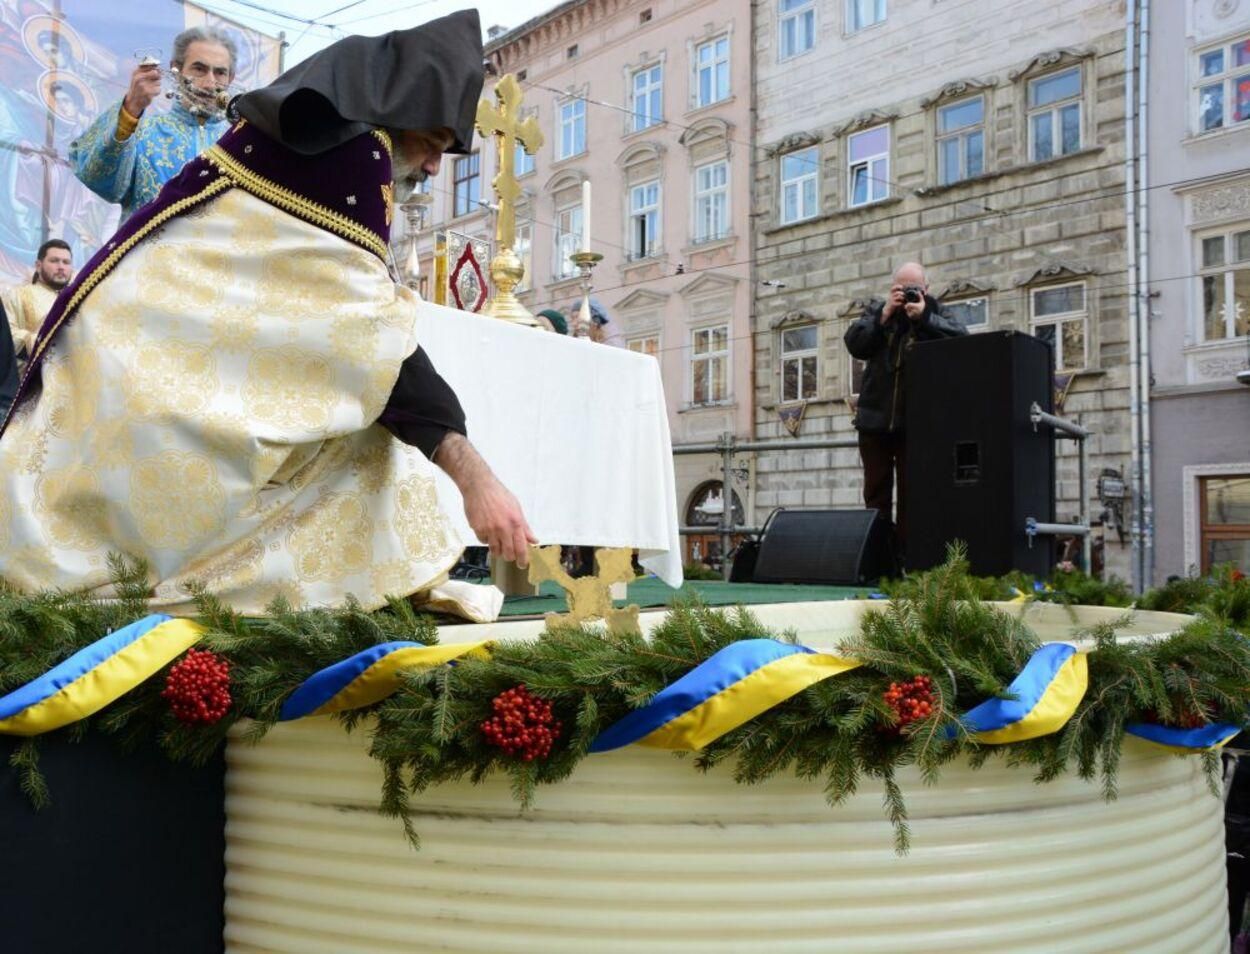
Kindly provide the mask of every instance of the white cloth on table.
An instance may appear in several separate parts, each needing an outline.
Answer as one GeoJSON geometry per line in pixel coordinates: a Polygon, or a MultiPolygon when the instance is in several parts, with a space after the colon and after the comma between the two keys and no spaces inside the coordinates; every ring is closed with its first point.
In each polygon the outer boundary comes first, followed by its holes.
{"type": "MultiPolygon", "coordinates": [[[[671,586],[681,586],[682,568],[671,441],[659,365],[652,357],[427,303],[422,302],[416,335],[437,369],[457,393],[466,412],[469,437],[507,487],[516,494],[540,543],[638,548],[642,564],[671,586]]],[[[439,471],[438,490],[441,506],[465,541],[475,539],[464,518],[461,498],[453,483],[439,471]]]]}

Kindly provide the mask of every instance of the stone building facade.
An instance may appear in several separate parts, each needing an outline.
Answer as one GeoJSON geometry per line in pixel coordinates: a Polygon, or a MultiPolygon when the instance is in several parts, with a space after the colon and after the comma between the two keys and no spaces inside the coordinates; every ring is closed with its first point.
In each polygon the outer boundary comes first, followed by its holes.
{"type": "Polygon", "coordinates": [[[1154,583],[1161,583],[1169,576],[1208,571],[1213,563],[1233,561],[1250,573],[1250,388],[1237,381],[1250,367],[1250,129],[1250,0],[1186,0],[1175,3],[1152,2],[1148,64],[1148,287],[1151,334],[1151,482],[1154,493],[1154,583]]]}
{"type": "MultiPolygon", "coordinates": [[[[1097,431],[1089,443],[1091,484],[1103,468],[1123,474],[1129,460],[1125,202],[1124,21],[1120,4],[1088,1],[1039,4],[1019,0],[957,4],[920,0],[776,0],[756,6],[757,116],[753,198],[758,288],[755,310],[755,426],[758,439],[786,437],[780,413],[804,407],[800,436],[853,437],[852,405],[858,371],[843,345],[843,333],[871,298],[885,296],[894,267],[910,259],[925,264],[933,292],[957,310],[972,332],[1012,329],[1039,334],[1055,343],[1058,373],[1071,376],[1063,412],[1097,431]]],[[[756,521],[776,506],[854,507],[861,504],[861,468],[856,449],[761,454],[756,463],[756,521]]],[[[1071,519],[1078,513],[1077,458],[1073,444],[1057,442],[1058,518],[1071,519]]],[[[1129,541],[1109,526],[1103,529],[1107,572],[1126,577],[1129,541]]]]}
{"type": "MultiPolygon", "coordinates": [[[[523,196],[518,208],[518,250],[529,273],[518,296],[532,313],[554,306],[572,318],[581,296],[579,279],[567,256],[580,248],[583,182],[591,182],[592,248],[605,256],[594,272],[594,292],[632,349],[654,356],[660,363],[674,445],[714,441],[725,431],[745,438],[752,425],[750,242],[751,113],[750,7],[746,0],[573,0],[513,30],[495,32],[486,52],[499,74],[515,73],[524,89],[526,110],[538,119],[545,141],[534,157],[517,157],[523,196]]],[[[489,184],[496,171],[493,144],[481,144],[473,157],[449,158],[430,188],[434,202],[426,224],[488,239],[494,226],[479,200],[493,200],[489,184]]],[[[683,521],[717,522],[722,504],[719,456],[709,454],[676,457],[678,508],[683,521]]],[[[701,558],[718,545],[711,534],[686,540],[701,558]]],[[[429,237],[422,239],[423,270],[429,275],[429,237]]],[[[740,490],[736,510],[744,512],[751,502],[740,490]]]]}

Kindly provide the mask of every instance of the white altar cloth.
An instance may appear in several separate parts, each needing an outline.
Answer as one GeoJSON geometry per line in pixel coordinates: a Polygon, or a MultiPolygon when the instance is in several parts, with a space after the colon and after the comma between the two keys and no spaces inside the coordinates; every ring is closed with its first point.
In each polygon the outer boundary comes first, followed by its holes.
{"type": "MultiPolygon", "coordinates": [[[[456,392],[466,412],[469,438],[519,500],[540,543],[638,548],[641,564],[673,587],[682,584],[682,565],[671,441],[658,362],[649,356],[521,326],[424,302],[416,334],[436,368],[456,392]]],[[[439,500],[466,543],[476,539],[465,520],[461,496],[449,478],[439,470],[439,500]]]]}

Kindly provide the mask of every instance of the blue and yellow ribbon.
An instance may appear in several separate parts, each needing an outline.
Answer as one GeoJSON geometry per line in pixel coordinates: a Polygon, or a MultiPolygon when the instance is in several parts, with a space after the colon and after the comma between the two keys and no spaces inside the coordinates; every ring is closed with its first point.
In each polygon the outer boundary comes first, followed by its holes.
{"type": "Polygon", "coordinates": [[[1048,643],[1037,650],[1006,690],[1015,698],[988,700],[968,711],[960,720],[978,742],[991,744],[1001,744],[1025,740],[1053,733],[1062,728],[1075,712],[1085,693],[1088,683],[1087,656],[1068,643],[1048,643]]]}
{"type": "Polygon", "coordinates": [[[485,655],[488,642],[430,646],[410,641],[395,641],[374,646],[315,673],[302,683],[284,702],[279,718],[282,722],[314,715],[321,715],[358,708],[383,700],[398,690],[400,683],[399,670],[407,667],[434,666],[449,662],[466,655],[485,655]]]}
{"type": "Polygon", "coordinates": [[[1126,726],[1125,731],[1131,735],[1178,754],[1191,754],[1221,748],[1242,730],[1239,726],[1228,724],[1211,724],[1191,729],[1174,728],[1150,723],[1134,723],[1126,726]]]}
{"type": "Polygon", "coordinates": [[[146,617],[100,639],[74,654],[41,676],[0,698],[0,733],[25,736],[37,735],[74,723],[95,713],[139,685],[197,642],[203,634],[203,627],[193,621],[155,614],[146,617]]]}
{"type": "Polygon", "coordinates": [[[860,666],[860,662],[769,639],[753,639],[732,643],[659,692],[646,706],[633,712],[600,733],[590,747],[590,752],[604,752],[634,743],[650,747],[692,751],[702,749],[720,737],[813,684],[860,666]]]}

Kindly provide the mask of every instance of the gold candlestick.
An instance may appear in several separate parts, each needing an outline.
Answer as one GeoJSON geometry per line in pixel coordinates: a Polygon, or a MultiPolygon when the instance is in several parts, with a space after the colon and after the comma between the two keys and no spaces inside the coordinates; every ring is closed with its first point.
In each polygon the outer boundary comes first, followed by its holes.
{"type": "Polygon", "coordinates": [[[516,145],[520,145],[529,155],[535,154],[544,141],[537,120],[532,116],[519,119],[523,94],[514,74],[507,74],[498,81],[494,90],[497,106],[486,100],[479,101],[475,125],[480,135],[494,137],[497,148],[499,173],[491,180],[499,208],[495,235],[498,252],[488,267],[494,293],[482,311],[494,317],[534,327],[543,327],[516,297],[513,290],[524,279],[524,265],[513,249],[515,238],[515,205],[522,193],[514,171],[516,145]]]}
{"type": "Polygon", "coordinates": [[[592,288],[591,282],[593,270],[603,259],[601,254],[588,251],[579,251],[569,256],[570,260],[579,269],[583,296],[578,316],[572,323],[571,333],[574,337],[585,338],[590,337],[590,295],[592,288]]]}

